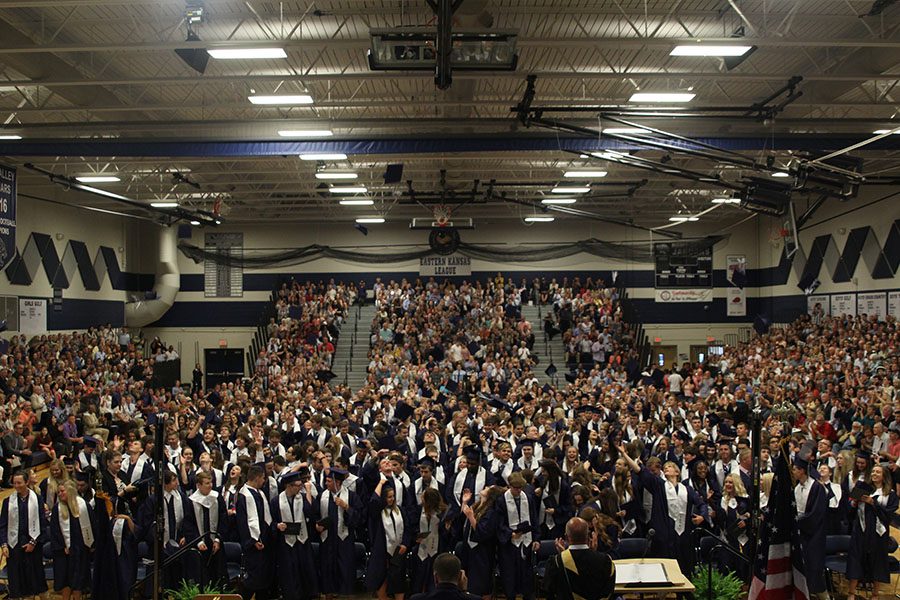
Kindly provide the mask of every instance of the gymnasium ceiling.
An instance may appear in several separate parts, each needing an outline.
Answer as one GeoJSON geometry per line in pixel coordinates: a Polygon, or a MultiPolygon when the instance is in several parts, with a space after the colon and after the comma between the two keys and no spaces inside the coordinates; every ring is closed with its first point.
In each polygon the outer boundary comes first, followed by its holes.
{"type": "MultiPolygon", "coordinates": [[[[709,139],[778,168],[801,149],[836,150],[873,137],[872,131],[900,126],[900,4],[892,0],[595,0],[464,0],[454,18],[454,29],[517,30],[519,60],[515,71],[455,72],[451,89],[438,91],[431,72],[370,71],[367,59],[370,29],[431,24],[435,16],[425,0],[204,0],[202,22],[193,27],[202,41],[186,43],[185,0],[0,0],[0,134],[20,135],[22,140],[0,141],[0,161],[19,167],[20,194],[145,216],[152,213],[94,195],[64,189],[23,166],[26,162],[58,175],[115,174],[122,181],[96,186],[138,201],[177,201],[186,209],[219,210],[224,222],[350,222],[358,216],[382,215],[390,221],[431,220],[432,211],[402,195],[409,179],[418,195],[444,190],[444,198],[461,197],[479,182],[475,199],[454,212],[453,218],[473,218],[476,225],[540,214],[534,207],[570,169],[607,170],[573,206],[592,215],[652,227],[667,225],[672,214],[699,214],[725,191],[721,186],[639,169],[563,149],[574,134],[523,125],[511,109],[523,98],[527,75],[537,75],[534,105],[561,107],[551,118],[596,130],[599,110],[575,111],[571,107],[625,106],[634,91],[694,92],[689,109],[750,107],[780,90],[796,75],[801,95],[768,120],[734,118],[739,112],[686,119],[657,117],[640,122],[674,133],[709,139]],[[287,58],[262,60],[210,60],[203,75],[193,70],[175,54],[175,48],[283,47],[287,58]],[[675,45],[699,42],[728,43],[735,36],[758,49],[730,70],[719,57],[670,57],[675,45]],[[342,207],[315,176],[316,170],[354,171],[374,206],[342,207]],[[299,161],[297,149],[331,149],[343,142],[360,142],[346,161],[299,161]],[[309,94],[314,104],[287,108],[252,105],[247,97],[256,94],[309,94]],[[330,129],[334,136],[308,146],[278,136],[283,129],[330,129]],[[386,185],[382,175],[389,163],[403,163],[402,183],[386,185]],[[178,153],[156,142],[200,143],[178,153]],[[493,141],[492,150],[458,152],[460,142],[469,150],[493,141]],[[189,182],[172,180],[177,171],[189,182]]],[[[716,161],[625,144],[616,147],[643,158],[739,180],[746,172],[716,161]]],[[[900,136],[889,136],[852,154],[865,159],[863,172],[878,178],[900,178],[900,136]]],[[[726,205],[702,216],[723,227],[748,216],[739,206],[726,205]]],[[[623,143],[581,136],[581,143],[623,143]]],[[[556,214],[558,219],[591,218],[584,215],[556,214]]]]}

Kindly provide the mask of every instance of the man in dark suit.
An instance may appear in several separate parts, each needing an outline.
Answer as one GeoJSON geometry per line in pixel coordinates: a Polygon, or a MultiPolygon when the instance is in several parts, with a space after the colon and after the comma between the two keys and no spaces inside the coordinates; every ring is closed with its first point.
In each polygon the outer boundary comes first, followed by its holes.
{"type": "Polygon", "coordinates": [[[566,537],[568,541],[568,548],[564,550],[562,540],[556,545],[561,549],[561,553],[551,558],[547,564],[545,577],[543,582],[547,600],[599,600],[612,597],[615,585],[615,567],[611,559],[607,554],[591,549],[589,545],[589,526],[587,521],[575,516],[566,523],[566,537]]]}
{"type": "Polygon", "coordinates": [[[409,600],[482,600],[477,596],[466,592],[468,582],[464,571],[462,571],[460,561],[456,556],[449,553],[443,553],[436,557],[433,564],[433,572],[436,585],[434,590],[430,592],[414,594],[409,600]]]}

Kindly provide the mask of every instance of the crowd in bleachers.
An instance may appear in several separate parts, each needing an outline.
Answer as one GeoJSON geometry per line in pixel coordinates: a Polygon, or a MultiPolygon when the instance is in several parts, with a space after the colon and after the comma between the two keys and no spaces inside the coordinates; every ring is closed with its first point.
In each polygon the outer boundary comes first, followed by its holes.
{"type": "MultiPolygon", "coordinates": [[[[355,284],[290,282],[279,289],[267,340],[249,379],[197,389],[154,387],[153,363],[111,328],[28,340],[16,335],[0,363],[5,472],[17,489],[0,514],[0,540],[7,549],[11,591],[27,595],[44,581],[26,545],[49,546],[56,589],[90,590],[90,561],[67,559],[75,545],[94,546],[116,567],[103,597],[125,597],[155,536],[154,439],[158,410],[168,413],[165,429],[164,556],[205,535],[202,543],[165,571],[168,586],[186,577],[204,584],[240,577],[244,597],[306,598],[350,594],[360,582],[380,599],[432,589],[431,564],[441,551],[459,555],[474,595],[535,596],[535,567],[552,552],[569,518],[579,514],[591,524],[591,545],[615,557],[651,556],[676,558],[685,573],[694,570],[702,535],[716,535],[742,553],[751,548],[750,497],[767,505],[775,460],[792,460],[798,482],[798,521],[813,568],[824,557],[824,535],[848,535],[850,582],[886,580],[890,518],[898,505],[892,477],[900,460],[900,368],[897,323],[858,318],[805,317],[697,365],[642,366],[616,291],[599,280],[513,282],[499,274],[485,281],[375,281],[367,382],[355,391],[333,379],[334,350],[344,320],[369,290],[355,284]],[[539,384],[536,341],[560,334],[567,352],[562,385],[539,384]],[[761,481],[757,490],[751,477],[750,408],[762,408],[761,481]],[[55,457],[46,483],[36,486],[28,452],[55,457]],[[792,431],[785,431],[771,408],[785,401],[801,409],[792,431]],[[522,304],[543,305],[548,318],[541,324],[522,319],[522,304]],[[89,517],[106,506],[95,492],[110,496],[114,516],[110,522],[89,517]],[[9,514],[30,515],[35,502],[40,528],[9,514]],[[859,480],[870,487],[850,497],[859,480]]],[[[747,575],[746,561],[722,553],[719,567],[747,575]]],[[[810,591],[824,592],[824,566],[811,576],[810,591]]]]}

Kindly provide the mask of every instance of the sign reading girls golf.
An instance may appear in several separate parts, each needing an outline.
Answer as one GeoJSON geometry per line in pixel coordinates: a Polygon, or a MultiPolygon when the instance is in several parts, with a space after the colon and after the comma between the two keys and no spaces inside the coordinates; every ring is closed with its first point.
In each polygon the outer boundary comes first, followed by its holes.
{"type": "Polygon", "coordinates": [[[16,169],[0,164],[0,269],[4,269],[15,256],[16,252],[16,242],[15,238],[16,228],[16,169]]]}

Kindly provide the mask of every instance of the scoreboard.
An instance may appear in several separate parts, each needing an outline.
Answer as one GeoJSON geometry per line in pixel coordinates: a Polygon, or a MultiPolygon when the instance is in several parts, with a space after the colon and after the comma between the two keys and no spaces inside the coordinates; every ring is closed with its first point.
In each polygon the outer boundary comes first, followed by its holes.
{"type": "Polygon", "coordinates": [[[713,288],[712,246],[702,246],[689,242],[662,242],[653,244],[653,248],[655,263],[655,288],[713,288]]]}

